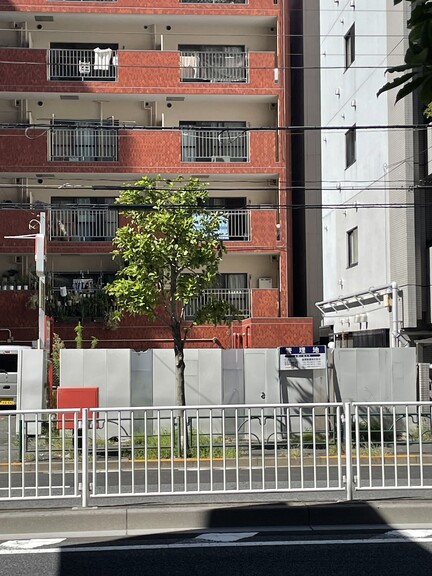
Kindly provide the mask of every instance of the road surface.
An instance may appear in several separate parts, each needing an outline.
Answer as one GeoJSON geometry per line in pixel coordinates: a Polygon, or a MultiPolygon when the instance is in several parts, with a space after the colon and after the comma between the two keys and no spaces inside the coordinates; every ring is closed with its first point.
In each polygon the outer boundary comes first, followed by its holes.
{"type": "Polygon", "coordinates": [[[224,532],[160,535],[119,540],[44,540],[10,541],[0,543],[0,560],[3,574],[18,576],[129,576],[133,575],[220,576],[232,575],[265,576],[331,576],[389,576],[411,574],[418,576],[430,576],[432,561],[432,531],[415,531],[397,532],[390,529],[379,533],[316,535],[308,536],[266,532],[224,532]]]}

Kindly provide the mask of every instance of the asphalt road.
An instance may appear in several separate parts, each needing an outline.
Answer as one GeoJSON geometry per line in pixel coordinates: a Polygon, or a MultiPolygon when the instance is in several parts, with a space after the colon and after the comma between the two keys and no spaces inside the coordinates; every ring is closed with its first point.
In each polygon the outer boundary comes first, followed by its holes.
{"type": "Polygon", "coordinates": [[[339,534],[310,536],[275,533],[232,533],[226,532],[191,534],[181,534],[106,541],[68,540],[50,543],[39,541],[12,541],[0,543],[2,573],[15,576],[123,576],[141,575],[210,576],[232,575],[263,576],[309,576],[313,575],[328,576],[389,576],[411,574],[418,576],[430,576],[432,560],[432,531],[400,533],[389,530],[381,533],[339,534]]]}

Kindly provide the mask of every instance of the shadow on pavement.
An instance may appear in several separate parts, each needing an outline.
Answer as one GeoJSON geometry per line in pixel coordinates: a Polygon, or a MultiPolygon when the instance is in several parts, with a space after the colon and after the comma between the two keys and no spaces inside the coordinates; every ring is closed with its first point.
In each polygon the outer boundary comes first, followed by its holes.
{"type": "MultiPolygon", "coordinates": [[[[411,540],[409,535],[394,532],[394,522],[387,523],[388,512],[366,502],[347,503],[292,505],[286,501],[259,505],[225,506],[204,510],[200,530],[157,530],[157,526],[143,523],[142,532],[156,530],[151,534],[131,536],[125,538],[95,539],[90,543],[66,545],[62,547],[56,576],[100,576],[145,575],[226,576],[245,574],[249,576],[310,576],[403,575],[413,573],[417,576],[430,576],[432,572],[432,543],[411,540]],[[241,539],[236,541],[235,532],[241,532],[241,539]]],[[[181,514],[191,513],[187,507],[181,506],[173,514],[173,525],[181,525],[181,514]]],[[[131,515],[129,521],[133,530],[139,530],[131,515]]]]}

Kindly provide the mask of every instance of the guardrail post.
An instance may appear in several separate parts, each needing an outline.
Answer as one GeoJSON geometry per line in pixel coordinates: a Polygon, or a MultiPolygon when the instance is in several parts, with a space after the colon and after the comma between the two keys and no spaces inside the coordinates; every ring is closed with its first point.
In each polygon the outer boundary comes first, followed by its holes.
{"type": "Polygon", "coordinates": [[[81,456],[82,460],[81,481],[81,488],[82,492],[81,497],[81,506],[85,509],[88,505],[89,477],[88,470],[89,445],[88,436],[88,408],[82,408],[82,445],[81,456]]]}
{"type": "Polygon", "coordinates": [[[346,402],[344,405],[345,427],[345,445],[346,467],[346,495],[347,501],[351,501],[353,498],[353,476],[352,453],[352,429],[351,406],[351,402],[346,402]]]}

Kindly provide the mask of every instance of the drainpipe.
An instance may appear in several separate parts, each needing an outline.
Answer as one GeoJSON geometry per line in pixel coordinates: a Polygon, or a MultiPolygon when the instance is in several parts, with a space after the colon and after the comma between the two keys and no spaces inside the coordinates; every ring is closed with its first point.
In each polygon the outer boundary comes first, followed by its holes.
{"type": "Polygon", "coordinates": [[[400,343],[399,344],[400,333],[399,329],[398,306],[398,295],[399,291],[397,282],[391,282],[392,296],[392,319],[391,342],[391,347],[394,348],[399,347],[400,343]]]}

